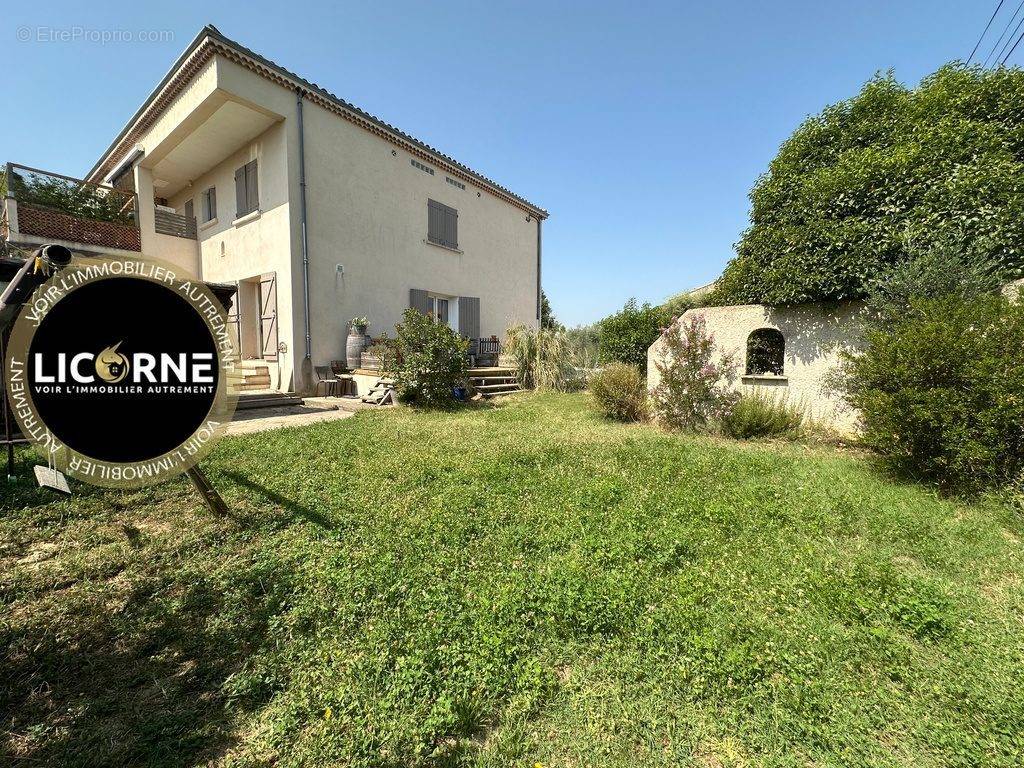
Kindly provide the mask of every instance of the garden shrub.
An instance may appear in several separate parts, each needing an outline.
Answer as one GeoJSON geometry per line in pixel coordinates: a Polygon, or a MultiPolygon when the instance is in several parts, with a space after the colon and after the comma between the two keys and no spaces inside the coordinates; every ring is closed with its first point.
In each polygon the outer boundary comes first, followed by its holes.
{"type": "Polygon", "coordinates": [[[648,410],[646,380],[637,367],[619,363],[610,363],[590,377],[588,386],[598,410],[606,417],[622,421],[641,421],[647,418],[648,410]]]}
{"type": "Polygon", "coordinates": [[[430,406],[452,403],[454,387],[465,385],[467,378],[467,364],[468,342],[447,326],[414,309],[407,309],[403,315],[403,319],[396,327],[396,337],[391,343],[379,344],[378,347],[392,347],[392,352],[380,350],[382,368],[386,366],[393,369],[396,393],[401,401],[430,406]]]}
{"type": "Polygon", "coordinates": [[[10,191],[21,203],[50,208],[78,217],[96,220],[130,224],[134,222],[134,207],[124,207],[130,198],[128,193],[99,187],[66,179],[26,171],[22,173],[13,172],[10,180],[10,191]]]}
{"type": "Polygon", "coordinates": [[[653,413],[659,422],[670,428],[695,430],[704,428],[719,421],[734,405],[739,396],[732,388],[737,376],[736,354],[718,351],[713,335],[708,332],[704,315],[695,311],[674,322],[663,334],[664,345],[655,363],[661,379],[652,394],[653,413]]]}
{"type": "Polygon", "coordinates": [[[870,326],[865,335],[866,349],[860,354],[847,356],[845,384],[849,401],[861,411],[865,443],[879,452],[891,467],[902,474],[936,483],[949,489],[967,492],[1012,481],[1024,471],[1024,308],[999,295],[970,297],[954,296],[911,300],[908,310],[884,326],[870,326]]]}
{"type": "Polygon", "coordinates": [[[721,419],[721,426],[724,434],[735,439],[746,439],[768,437],[782,437],[793,438],[801,435],[804,419],[804,413],[801,407],[784,397],[777,397],[759,390],[741,396],[731,409],[724,412],[721,419]]]}
{"type": "Polygon", "coordinates": [[[658,338],[664,327],[669,323],[671,318],[666,309],[648,304],[638,305],[635,299],[631,298],[619,312],[606,317],[599,322],[600,335],[599,340],[600,359],[602,363],[620,362],[635,366],[646,373],[647,363],[647,350],[658,338]]]}
{"type": "Polygon", "coordinates": [[[871,286],[867,299],[867,322],[876,327],[883,328],[907,314],[913,300],[955,296],[968,301],[978,296],[999,294],[1003,282],[999,276],[999,264],[992,252],[991,245],[985,242],[970,243],[962,235],[954,234],[932,244],[916,242],[907,245],[908,258],[883,272],[871,286]]]}

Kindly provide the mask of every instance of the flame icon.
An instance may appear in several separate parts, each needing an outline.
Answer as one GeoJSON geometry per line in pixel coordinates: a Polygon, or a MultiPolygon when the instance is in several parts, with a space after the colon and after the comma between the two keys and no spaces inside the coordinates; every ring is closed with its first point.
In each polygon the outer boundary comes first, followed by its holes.
{"type": "Polygon", "coordinates": [[[125,356],[116,351],[122,342],[118,342],[114,346],[105,348],[95,357],[95,366],[96,374],[103,380],[109,383],[118,383],[126,377],[129,369],[129,363],[125,356]]]}

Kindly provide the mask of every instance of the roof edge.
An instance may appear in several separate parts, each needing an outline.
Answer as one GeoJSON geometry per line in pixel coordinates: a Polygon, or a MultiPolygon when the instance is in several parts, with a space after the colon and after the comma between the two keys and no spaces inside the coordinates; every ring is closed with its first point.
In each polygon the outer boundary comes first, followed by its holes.
{"type": "MultiPolygon", "coordinates": [[[[348,114],[343,116],[357,122],[364,121],[371,124],[385,138],[399,145],[405,143],[426,156],[428,160],[437,164],[504,200],[528,211],[539,219],[547,219],[549,215],[547,211],[442,152],[318,86],[225,36],[213,25],[207,24],[196,36],[174,63],[158,84],[86,175],[85,179],[90,179],[102,170],[135,126],[147,113],[164,90],[194,53],[209,40],[230,50],[237,55],[250,59],[257,65],[269,70],[278,77],[289,82],[292,86],[309,94],[348,114]]],[[[115,164],[122,158],[116,158],[115,164]]]]}

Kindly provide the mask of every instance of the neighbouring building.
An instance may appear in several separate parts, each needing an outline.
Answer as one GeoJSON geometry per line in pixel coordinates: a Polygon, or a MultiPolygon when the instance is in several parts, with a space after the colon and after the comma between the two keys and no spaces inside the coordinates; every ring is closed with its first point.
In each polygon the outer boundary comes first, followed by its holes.
{"type": "Polygon", "coordinates": [[[308,390],[313,366],[344,358],[348,320],[361,315],[370,319],[372,335],[391,331],[408,307],[427,312],[471,339],[501,337],[512,323],[538,327],[540,311],[541,224],[547,212],[459,162],[231,40],[210,25],[200,32],[82,181],[8,163],[4,226],[7,241],[25,247],[56,241],[82,253],[128,255],[162,259],[207,282],[237,285],[232,317],[241,358],[264,361],[274,388],[308,390]],[[55,208],[26,191],[46,189],[50,181],[92,189],[104,199],[101,214],[55,208]]]}
{"type": "MultiPolygon", "coordinates": [[[[719,349],[736,355],[740,370],[734,386],[741,392],[761,391],[799,405],[816,422],[842,432],[854,432],[857,427],[857,414],[832,388],[829,375],[840,361],[841,351],[858,349],[862,334],[861,321],[863,302],[813,303],[786,307],[770,307],[762,305],[719,306],[688,310],[683,317],[701,313],[719,349]]],[[[648,389],[655,389],[660,379],[656,362],[662,359],[664,342],[659,338],[648,350],[648,389]]]]}

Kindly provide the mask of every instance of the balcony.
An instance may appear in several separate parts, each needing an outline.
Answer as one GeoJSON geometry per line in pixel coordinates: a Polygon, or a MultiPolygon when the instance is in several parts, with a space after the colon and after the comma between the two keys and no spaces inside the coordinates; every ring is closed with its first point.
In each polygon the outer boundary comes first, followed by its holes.
{"type": "Polygon", "coordinates": [[[8,162],[0,187],[4,195],[3,234],[10,243],[28,246],[57,242],[80,251],[102,253],[123,251],[139,253],[142,249],[142,240],[138,223],[138,198],[134,191],[112,187],[8,162]]]}
{"type": "Polygon", "coordinates": [[[154,212],[154,229],[156,233],[181,238],[195,240],[197,236],[197,223],[195,217],[190,217],[157,207],[154,212]]]}

